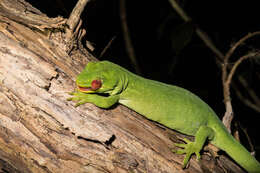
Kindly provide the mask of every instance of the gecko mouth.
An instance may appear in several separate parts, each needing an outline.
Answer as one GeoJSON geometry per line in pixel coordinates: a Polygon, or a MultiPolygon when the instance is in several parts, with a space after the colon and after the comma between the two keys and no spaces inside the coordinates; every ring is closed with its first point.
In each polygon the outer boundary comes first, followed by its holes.
{"type": "Polygon", "coordinates": [[[90,87],[82,87],[78,86],[78,88],[80,91],[84,92],[95,91],[90,87]]]}

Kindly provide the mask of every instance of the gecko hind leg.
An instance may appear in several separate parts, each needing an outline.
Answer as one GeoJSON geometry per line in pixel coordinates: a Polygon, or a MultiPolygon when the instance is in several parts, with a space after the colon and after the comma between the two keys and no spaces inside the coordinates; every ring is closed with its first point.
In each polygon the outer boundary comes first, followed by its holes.
{"type": "Polygon", "coordinates": [[[186,154],[184,159],[183,162],[183,168],[186,168],[188,162],[192,154],[195,154],[198,161],[199,159],[200,161],[200,152],[204,145],[206,140],[209,139],[213,139],[214,135],[214,131],[210,128],[206,126],[201,126],[196,133],[194,142],[189,140],[186,138],[185,138],[182,140],[186,143],[182,144],[174,144],[175,146],[180,148],[182,149],[173,150],[171,151],[177,154],[186,154]]]}

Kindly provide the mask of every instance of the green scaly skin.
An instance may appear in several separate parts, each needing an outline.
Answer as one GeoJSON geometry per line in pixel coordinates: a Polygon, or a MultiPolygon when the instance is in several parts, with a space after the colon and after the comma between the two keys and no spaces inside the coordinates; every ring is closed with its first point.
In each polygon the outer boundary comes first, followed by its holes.
{"type": "Polygon", "coordinates": [[[70,100],[78,101],[76,106],[86,103],[92,103],[101,108],[108,108],[117,103],[123,104],[151,120],[161,123],[165,126],[185,134],[195,136],[195,141],[193,142],[184,138],[185,144],[175,144],[176,146],[182,148],[173,152],[179,154],[186,154],[183,163],[183,168],[185,168],[192,154],[195,154],[199,160],[200,158],[200,152],[204,145],[206,140],[223,150],[241,166],[250,173],[260,173],[260,164],[243,146],[232,137],[212,109],[207,104],[194,94],[182,88],[143,78],[132,73],[117,65],[107,61],[103,61],[99,62],[90,62],[82,72],[77,76],[76,83],[78,87],[77,91],[70,94],[74,96],[67,100],[70,100]],[[94,87],[92,81],[98,81],[100,81],[100,87],[98,82],[94,87]]]}

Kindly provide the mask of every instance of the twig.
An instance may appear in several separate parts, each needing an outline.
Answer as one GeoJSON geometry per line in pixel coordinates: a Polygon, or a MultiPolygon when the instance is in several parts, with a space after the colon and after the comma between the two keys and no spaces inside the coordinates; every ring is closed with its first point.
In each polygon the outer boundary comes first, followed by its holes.
{"type": "Polygon", "coordinates": [[[175,0],[169,0],[170,3],[175,10],[182,18],[185,22],[187,22],[191,20],[191,19],[179,5],[175,0]]]}
{"type": "Polygon", "coordinates": [[[204,32],[199,28],[197,28],[196,31],[196,33],[199,37],[205,44],[206,46],[210,48],[210,50],[214,52],[217,56],[216,56],[220,62],[221,61],[222,61],[224,57],[224,56],[221,51],[217,48],[207,34],[204,32]]]}
{"type": "MultiPolygon", "coordinates": [[[[254,37],[252,36],[260,35],[260,31],[258,31],[256,32],[247,34],[247,35],[243,37],[237,42],[232,46],[226,54],[223,61],[222,72],[222,76],[223,92],[224,100],[226,108],[226,111],[224,116],[222,120],[225,126],[230,128],[230,125],[233,118],[233,112],[231,103],[230,90],[230,85],[232,78],[233,75],[239,64],[244,60],[251,57],[255,57],[258,53],[251,53],[247,55],[243,56],[237,60],[233,66],[228,75],[228,68],[229,60],[232,55],[238,46],[239,46],[243,43],[248,39],[254,37]]],[[[227,130],[231,131],[230,129],[227,130]]]]}
{"type": "Polygon", "coordinates": [[[229,59],[237,47],[247,40],[248,39],[253,37],[257,35],[260,35],[260,31],[256,31],[258,32],[248,33],[247,35],[243,37],[237,42],[232,46],[226,54],[224,59],[224,63],[229,61],[229,59]]]}
{"type": "Polygon", "coordinates": [[[126,2],[125,0],[121,0],[119,1],[120,15],[121,23],[122,27],[124,40],[125,40],[126,50],[131,61],[131,62],[133,65],[137,74],[141,74],[141,70],[138,63],[136,59],[135,53],[132,42],[128,28],[127,22],[126,19],[126,2]]]}
{"type": "Polygon", "coordinates": [[[115,40],[116,36],[113,36],[112,38],[108,43],[104,49],[103,49],[98,58],[99,60],[102,56],[103,58],[103,56],[107,50],[111,45],[114,40],[115,40]]]}
{"type": "Polygon", "coordinates": [[[238,59],[232,67],[228,75],[228,66],[229,62],[228,62],[230,58],[238,46],[248,39],[256,35],[260,34],[260,32],[255,32],[250,34],[249,34],[242,38],[232,46],[225,56],[222,68],[222,78],[223,90],[224,102],[226,107],[226,111],[222,120],[224,125],[228,128],[229,131],[231,131],[231,122],[233,118],[234,114],[233,113],[231,101],[230,92],[230,84],[233,76],[239,64],[244,60],[251,57],[254,57],[260,53],[253,52],[238,59]]]}
{"type": "Polygon", "coordinates": [[[79,23],[80,19],[80,17],[86,5],[90,0],[78,0],[77,4],[76,5],[71,13],[69,18],[68,19],[66,23],[67,24],[69,28],[66,33],[67,33],[66,38],[68,40],[70,40],[72,36],[72,31],[73,33],[76,27],[79,23]]]}
{"type": "MultiPolygon", "coordinates": [[[[260,106],[257,105],[260,105],[260,101],[256,94],[255,93],[250,87],[248,87],[247,83],[243,77],[241,76],[238,77],[238,78],[240,82],[248,92],[251,97],[255,102],[255,104],[250,101],[250,100],[245,98],[233,84],[234,91],[235,89],[236,94],[244,104],[256,111],[259,112],[260,112],[260,106]]],[[[229,101],[230,101],[230,84],[233,76],[238,66],[239,65],[241,64],[243,60],[257,56],[259,56],[259,52],[253,52],[244,56],[243,56],[237,60],[231,69],[227,78],[225,82],[223,83],[224,87],[225,99],[229,101]]],[[[231,123],[233,116],[233,112],[232,115],[229,115],[229,111],[226,111],[226,112],[223,118],[223,124],[225,120],[226,125],[227,124],[231,124],[231,123]],[[229,116],[231,117],[228,117],[229,116]]],[[[226,103],[225,101],[225,104],[232,104],[230,103],[226,103]]],[[[228,106],[226,105],[226,107],[230,107],[228,106]]]]}
{"type": "Polygon", "coordinates": [[[250,147],[251,155],[255,156],[255,150],[253,145],[251,139],[248,134],[247,129],[240,125],[242,124],[239,123],[240,128],[241,128],[245,135],[248,141],[250,147]]]}
{"type": "MultiPolygon", "coordinates": [[[[256,32],[247,34],[247,35],[243,37],[237,42],[232,46],[226,54],[223,61],[222,71],[222,75],[223,89],[224,100],[230,100],[230,88],[229,86],[230,82],[229,80],[227,84],[228,76],[228,62],[230,58],[238,46],[240,45],[248,39],[254,36],[259,35],[260,35],[260,31],[258,31],[256,32]]],[[[229,74],[230,79],[230,81],[233,74],[231,74],[230,76],[229,74]]],[[[243,60],[242,58],[241,62],[243,60]]],[[[236,68],[235,66],[235,68],[234,71],[236,68]]],[[[240,65],[240,62],[239,63],[240,65]]]]}
{"type": "Polygon", "coordinates": [[[227,77],[226,81],[227,85],[230,85],[232,78],[237,68],[242,62],[243,61],[249,58],[256,57],[254,56],[260,55],[259,52],[254,52],[250,53],[239,58],[235,63],[231,69],[227,77]]]}

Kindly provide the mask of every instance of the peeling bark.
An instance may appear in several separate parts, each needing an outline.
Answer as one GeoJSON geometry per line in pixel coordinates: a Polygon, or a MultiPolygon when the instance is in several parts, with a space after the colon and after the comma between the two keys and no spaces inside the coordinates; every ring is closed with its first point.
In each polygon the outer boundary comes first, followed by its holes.
{"type": "MultiPolygon", "coordinates": [[[[202,161],[198,162],[192,157],[189,168],[184,170],[181,169],[183,157],[172,153],[173,143],[179,141],[176,136],[183,136],[150,121],[130,110],[122,106],[117,105],[111,109],[106,110],[98,108],[91,104],[87,104],[74,108],[73,103],[65,100],[70,96],[66,93],[73,91],[75,77],[89,60],[94,58],[89,53],[87,58],[81,51],[75,50],[69,55],[66,51],[67,45],[63,41],[63,32],[52,33],[47,35],[34,28],[37,26],[44,27],[40,24],[30,25],[30,21],[26,20],[21,23],[20,15],[3,15],[4,0],[0,4],[0,134],[0,169],[10,172],[23,172],[27,173],[34,172],[40,173],[53,172],[57,173],[72,172],[89,172],[93,173],[116,172],[145,172],[154,173],[163,172],[167,173],[178,172],[214,172],[223,172],[227,170],[238,173],[242,171],[224,156],[216,160],[206,154],[202,154],[202,161]]],[[[53,22],[45,22],[45,27],[53,27],[53,22]]],[[[44,21],[52,21],[55,19],[47,19],[44,21]]],[[[44,19],[39,15],[40,21],[44,19]]]]}

